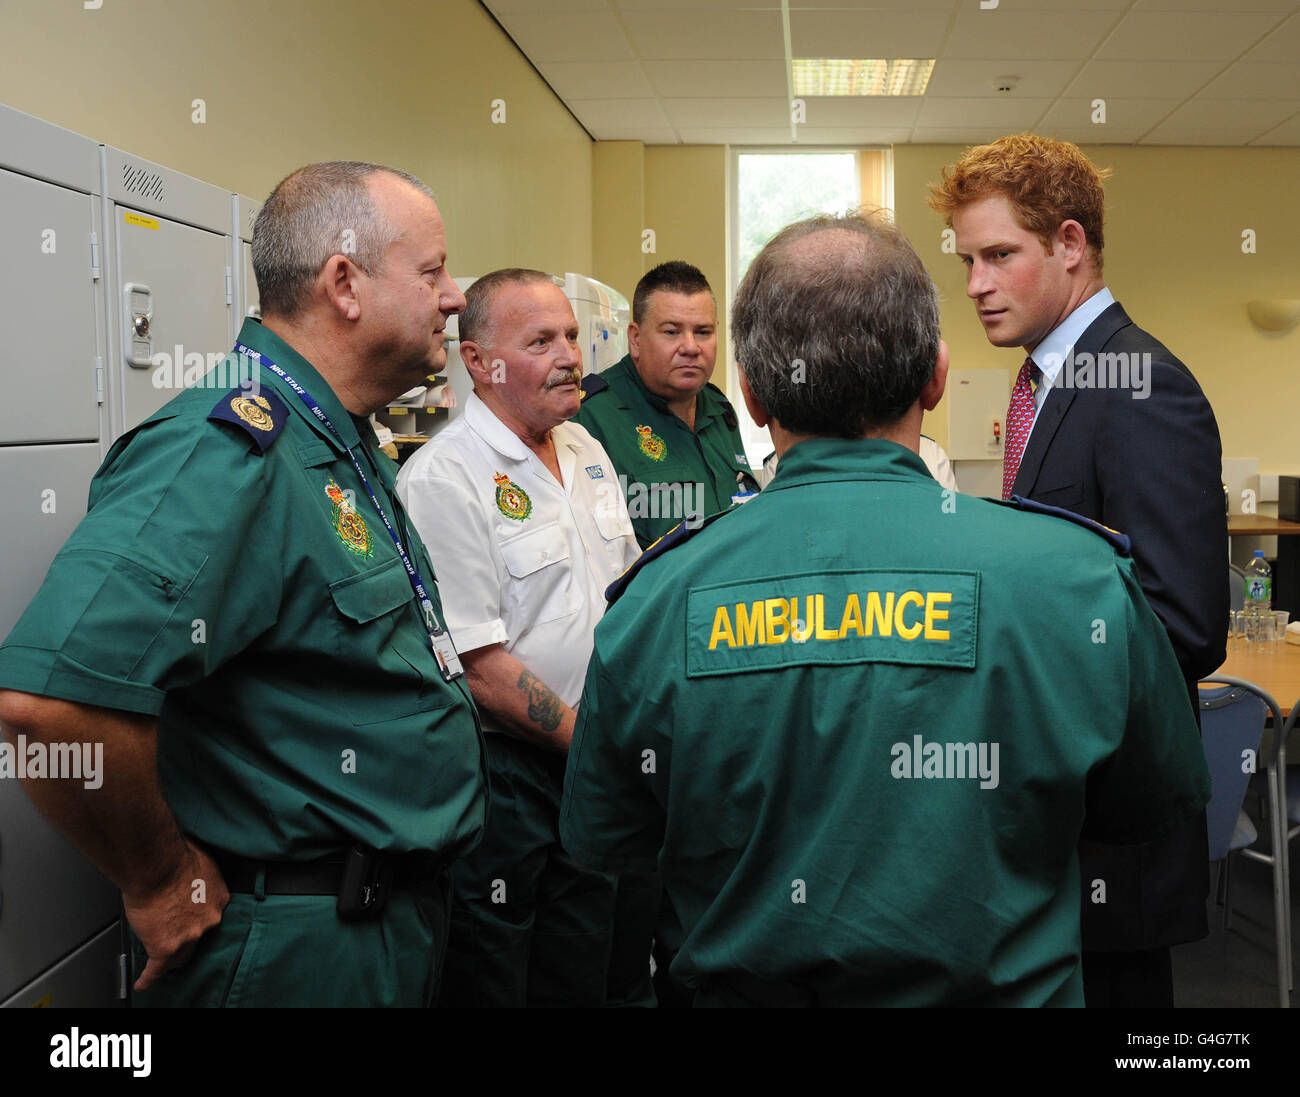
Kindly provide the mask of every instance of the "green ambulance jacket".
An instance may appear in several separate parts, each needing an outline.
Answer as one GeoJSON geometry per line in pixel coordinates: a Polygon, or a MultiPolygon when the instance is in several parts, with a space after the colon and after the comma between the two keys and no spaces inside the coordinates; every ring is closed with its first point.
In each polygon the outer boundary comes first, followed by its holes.
{"type": "MultiPolygon", "coordinates": [[[[91,484],[89,511],[51,565],[47,579],[0,649],[0,687],[158,717],[160,783],[182,830],[205,844],[252,858],[304,860],[335,853],[352,841],[384,851],[457,851],[477,841],[486,813],[485,769],[476,712],[463,679],[443,681],[400,557],[345,450],[280,378],[258,368],[259,389],[189,388],[116,443],[91,484]]],[[[248,320],[239,339],[272,359],[314,397],[355,452],[442,617],[432,567],[393,490],[396,465],[380,452],[366,420],[351,417],[316,370],[269,330],[248,320]]]]}
{"type": "Polygon", "coordinates": [[[686,935],[672,972],[690,985],[731,978],[799,989],[791,1000],[833,1005],[1081,1005],[1078,839],[1133,843],[1155,838],[1208,802],[1210,784],[1196,723],[1166,632],[1147,604],[1121,535],[941,489],[917,455],[892,442],[820,439],[795,444],[759,497],[644,555],[598,627],[569,760],[561,812],[561,839],[579,863],[612,872],[658,868],[686,935]]]}
{"type": "Polygon", "coordinates": [[[582,406],[574,420],[590,431],[605,448],[620,478],[639,545],[645,549],[692,512],[707,515],[730,507],[734,496],[759,490],[747,460],[734,409],[719,389],[709,383],[698,394],[694,432],[668,408],[666,402],[646,389],[629,354],[603,372],[584,377],[582,406]]]}

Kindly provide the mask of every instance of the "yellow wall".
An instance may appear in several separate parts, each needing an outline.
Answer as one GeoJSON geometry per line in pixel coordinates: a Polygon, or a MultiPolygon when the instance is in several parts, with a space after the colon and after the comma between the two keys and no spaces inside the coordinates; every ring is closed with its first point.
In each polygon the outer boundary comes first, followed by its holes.
{"type": "Polygon", "coordinates": [[[630,299],[641,275],[661,262],[680,259],[698,266],[712,286],[718,301],[719,344],[713,383],[726,391],[727,321],[727,150],[721,146],[641,146],[639,142],[600,142],[595,153],[594,215],[596,219],[594,262],[595,277],[616,287],[630,299]],[[646,229],[654,231],[654,252],[643,251],[643,234],[646,229]]]}
{"type": "Polygon", "coordinates": [[[370,7],[343,0],[231,0],[203,3],[168,0],[103,0],[99,10],[85,10],[80,0],[7,0],[0,15],[0,102],[212,183],[262,199],[282,176],[303,163],[324,159],[370,159],[410,170],[434,188],[447,225],[450,269],[456,275],[478,274],[503,265],[535,266],[557,273],[592,269],[592,141],[475,0],[388,0],[370,7]],[[191,122],[191,101],[206,100],[206,124],[191,122]],[[505,124],[492,123],[492,100],[505,99],[505,124]]]}
{"type": "MultiPolygon", "coordinates": [[[[1217,415],[1225,457],[1259,458],[1261,472],[1300,474],[1300,328],[1282,336],[1257,331],[1246,316],[1245,302],[1256,297],[1300,298],[1300,221],[1294,212],[1295,180],[1300,174],[1300,149],[1144,148],[1086,145],[1083,149],[1096,164],[1115,169],[1107,185],[1105,273],[1108,286],[1136,322],[1165,343],[1194,372],[1217,415]],[[1256,230],[1257,254],[1242,254],[1242,230],[1256,230]]],[[[1020,351],[989,347],[964,288],[964,269],[954,255],[941,253],[942,222],[926,205],[927,185],[963,152],[954,146],[896,146],[894,150],[896,217],[934,276],[943,297],[943,330],[955,367],[995,367],[1009,374],[1020,362],[1020,351]]],[[[927,417],[927,430],[944,442],[945,418],[940,414],[927,417]]]]}

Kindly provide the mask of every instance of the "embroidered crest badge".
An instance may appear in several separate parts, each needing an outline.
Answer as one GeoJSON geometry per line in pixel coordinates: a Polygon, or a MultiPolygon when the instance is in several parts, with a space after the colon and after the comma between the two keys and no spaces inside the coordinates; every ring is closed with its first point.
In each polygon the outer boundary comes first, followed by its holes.
{"type": "Polygon", "coordinates": [[[662,439],[652,431],[651,427],[647,425],[638,425],[636,429],[639,436],[639,447],[644,454],[655,461],[663,461],[666,455],[666,448],[662,439]]]}
{"type": "Polygon", "coordinates": [[[239,418],[252,427],[261,431],[272,431],[275,427],[275,421],[270,412],[271,406],[268,400],[259,394],[250,398],[240,397],[233,399],[230,403],[231,409],[239,418]]]}
{"type": "Polygon", "coordinates": [[[496,485],[495,499],[497,507],[504,516],[517,521],[525,521],[531,513],[532,503],[530,498],[523,488],[511,481],[507,475],[498,472],[493,478],[496,485]]]}
{"type": "Polygon", "coordinates": [[[334,508],[333,521],[335,531],[343,545],[355,555],[367,558],[373,557],[374,549],[369,530],[363,519],[357,512],[335,480],[331,477],[324,489],[334,508]]]}

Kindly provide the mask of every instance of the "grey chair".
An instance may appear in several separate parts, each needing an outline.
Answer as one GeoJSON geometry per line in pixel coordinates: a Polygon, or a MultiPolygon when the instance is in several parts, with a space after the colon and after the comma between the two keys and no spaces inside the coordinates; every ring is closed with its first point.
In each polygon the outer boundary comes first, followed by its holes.
{"type": "Polygon", "coordinates": [[[1232,852],[1272,866],[1279,1005],[1287,1009],[1292,985],[1288,842],[1282,779],[1285,769],[1285,737],[1300,711],[1300,704],[1284,724],[1279,704],[1255,683],[1225,675],[1214,675],[1201,680],[1202,685],[1220,685],[1228,688],[1200,691],[1202,736],[1212,780],[1212,796],[1206,812],[1211,861],[1223,861],[1219,873],[1219,891],[1225,906],[1224,925],[1228,924],[1230,907],[1230,860],[1232,852]],[[1260,746],[1266,718],[1272,720],[1273,729],[1281,729],[1264,767],[1269,804],[1268,815],[1271,842],[1268,853],[1253,848],[1260,837],[1242,807],[1252,774],[1260,768],[1260,746]]]}

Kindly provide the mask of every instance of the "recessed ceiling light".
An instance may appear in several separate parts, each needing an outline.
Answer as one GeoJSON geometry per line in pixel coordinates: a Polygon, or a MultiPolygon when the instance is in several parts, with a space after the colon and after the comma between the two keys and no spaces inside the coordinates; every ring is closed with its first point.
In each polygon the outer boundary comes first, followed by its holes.
{"type": "Polygon", "coordinates": [[[794,94],[802,96],[915,96],[924,94],[934,63],[933,59],[797,59],[793,60],[794,94]]]}

